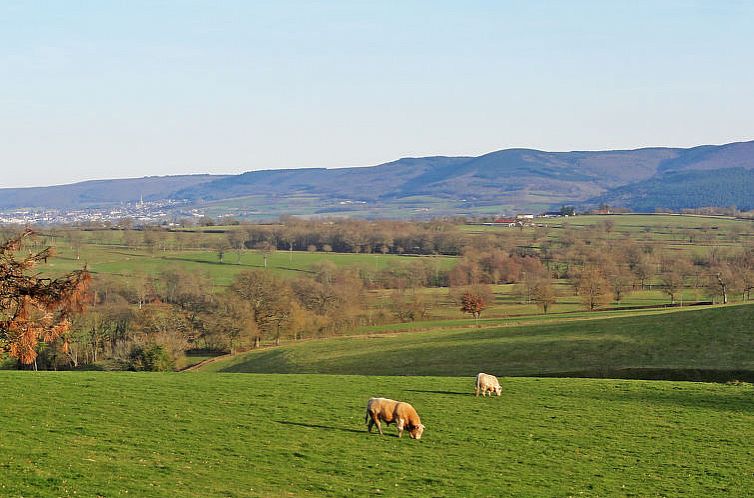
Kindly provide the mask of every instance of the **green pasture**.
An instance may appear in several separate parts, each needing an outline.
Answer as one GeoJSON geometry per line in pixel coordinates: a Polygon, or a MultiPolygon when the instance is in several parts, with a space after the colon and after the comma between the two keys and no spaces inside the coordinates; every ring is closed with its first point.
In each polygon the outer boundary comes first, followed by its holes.
{"type": "Polygon", "coordinates": [[[0,372],[0,410],[3,414],[3,436],[0,440],[0,495],[46,497],[71,496],[229,497],[278,496],[681,496],[747,496],[753,488],[751,441],[754,437],[753,387],[748,385],[573,379],[505,378],[502,398],[474,398],[471,377],[374,377],[314,375],[238,375],[114,373],[0,372]],[[397,438],[394,426],[386,429],[386,435],[366,434],[363,406],[371,396],[385,396],[412,402],[427,428],[421,441],[397,438]]]}
{"type": "Polygon", "coordinates": [[[689,233],[695,237],[694,244],[708,244],[712,241],[718,242],[742,237],[751,238],[754,233],[754,221],[727,217],[684,215],[650,214],[617,214],[613,215],[581,215],[564,218],[539,218],[532,221],[545,227],[510,228],[486,225],[462,225],[462,231],[479,234],[492,233],[507,234],[521,239],[532,238],[535,232],[546,233],[548,238],[557,239],[565,228],[581,229],[590,228],[607,223],[612,224],[609,236],[613,238],[627,234],[642,240],[673,244],[679,247],[689,244],[688,239],[689,233]],[[705,234],[709,240],[704,240],[705,234]]]}
{"type": "MultiPolygon", "coordinates": [[[[206,272],[219,285],[228,285],[237,273],[246,270],[264,268],[264,253],[255,250],[231,251],[225,252],[221,263],[217,251],[201,250],[167,251],[156,250],[151,252],[145,250],[93,244],[86,244],[81,249],[79,259],[75,259],[75,252],[71,248],[64,245],[58,247],[58,256],[50,260],[42,269],[51,272],[66,272],[81,268],[84,264],[93,274],[109,274],[123,276],[142,274],[154,275],[170,267],[181,267],[190,271],[206,272]]],[[[267,254],[267,268],[274,273],[291,277],[310,272],[315,264],[328,261],[340,267],[361,266],[375,271],[399,264],[405,264],[422,259],[429,262],[440,270],[446,270],[454,265],[457,258],[450,256],[424,256],[314,252],[292,251],[275,251],[267,254]]]]}
{"type": "Polygon", "coordinates": [[[552,226],[557,226],[565,224],[575,227],[589,226],[609,221],[614,223],[615,228],[627,231],[636,230],[641,231],[644,227],[675,228],[692,228],[717,227],[722,228],[732,225],[752,227],[752,221],[719,216],[681,215],[640,213],[636,214],[588,215],[581,215],[564,218],[553,218],[552,226]]]}
{"type": "MultiPolygon", "coordinates": [[[[635,215],[638,219],[630,220],[632,224],[619,222],[624,215],[582,216],[591,220],[585,222],[581,221],[576,224],[569,221],[542,220],[537,222],[548,226],[516,228],[479,225],[464,225],[461,230],[472,236],[495,236],[504,238],[519,246],[538,250],[543,242],[557,243],[571,229],[578,236],[585,236],[588,240],[617,241],[627,237],[643,247],[649,247],[657,254],[671,255],[679,253],[684,253],[690,256],[704,256],[712,250],[737,250],[744,246],[754,244],[754,222],[748,220],[718,219],[700,218],[708,223],[698,224],[699,219],[692,217],[692,223],[686,224],[681,220],[676,224],[659,222],[643,225],[642,215],[635,215]],[[596,228],[596,224],[610,220],[615,225],[609,233],[596,228]],[[587,234],[583,234],[587,230],[591,231],[587,234]],[[602,218],[601,222],[595,218],[602,218]]],[[[578,220],[581,216],[575,216],[566,220],[578,220]]],[[[649,219],[651,215],[643,215],[649,219]]],[[[667,216],[667,218],[680,218],[667,216]]]]}
{"type": "MultiPolygon", "coordinates": [[[[482,313],[482,318],[505,318],[523,315],[542,315],[542,309],[534,302],[527,303],[520,285],[516,284],[491,285],[495,298],[482,313]]],[[[431,307],[430,314],[432,319],[457,320],[469,315],[463,313],[458,305],[453,303],[448,288],[424,288],[413,291],[424,299],[431,307]]],[[[609,302],[600,309],[627,308],[642,306],[662,306],[670,304],[671,300],[667,294],[656,288],[629,292],[619,303],[609,302]]],[[[566,281],[556,282],[557,301],[548,309],[548,315],[568,314],[584,311],[584,306],[571,285],[566,281]]],[[[676,299],[679,304],[687,304],[709,299],[701,288],[688,288],[677,294],[676,299]]],[[[393,294],[391,290],[378,290],[371,293],[373,306],[389,308],[393,294]]],[[[741,296],[734,295],[731,300],[741,299],[741,296]]]]}
{"type": "Polygon", "coordinates": [[[466,327],[407,333],[382,333],[323,340],[310,340],[238,355],[227,360],[206,365],[204,371],[231,372],[355,374],[362,375],[472,375],[480,371],[519,376],[543,375],[616,376],[643,376],[642,372],[662,378],[694,377],[698,371],[714,372],[717,378],[751,377],[754,373],[754,335],[750,332],[754,319],[754,305],[735,305],[663,313],[617,315],[591,319],[586,314],[582,319],[497,323],[477,329],[466,327]]]}
{"type": "MultiPolygon", "coordinates": [[[[544,323],[559,323],[571,321],[598,320],[617,317],[654,315],[688,311],[692,308],[653,308],[636,310],[618,308],[618,309],[595,312],[585,311],[560,312],[544,314],[500,315],[492,315],[492,317],[481,318],[477,321],[465,314],[459,312],[456,316],[464,316],[468,318],[437,318],[377,325],[363,326],[353,330],[351,335],[365,335],[377,333],[383,333],[417,331],[427,331],[445,329],[486,328],[495,326],[528,325],[536,325],[544,323]]],[[[713,306],[700,306],[692,309],[710,308],[713,306]]]]}

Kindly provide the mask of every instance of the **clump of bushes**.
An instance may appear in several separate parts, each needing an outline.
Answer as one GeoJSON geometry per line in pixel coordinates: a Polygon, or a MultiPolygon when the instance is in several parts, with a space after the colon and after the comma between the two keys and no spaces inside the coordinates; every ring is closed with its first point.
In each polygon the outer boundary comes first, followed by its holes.
{"type": "Polygon", "coordinates": [[[147,344],[145,345],[135,345],[130,351],[128,364],[129,370],[136,371],[170,371],[174,369],[174,361],[163,346],[155,344],[147,344]]]}

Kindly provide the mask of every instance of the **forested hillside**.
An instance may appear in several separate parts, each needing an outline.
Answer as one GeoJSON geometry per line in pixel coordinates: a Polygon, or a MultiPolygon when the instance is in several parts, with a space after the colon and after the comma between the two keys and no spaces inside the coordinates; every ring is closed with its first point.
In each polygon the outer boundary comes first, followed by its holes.
{"type": "Polygon", "coordinates": [[[741,168],[727,168],[729,169],[709,170],[679,171],[669,172],[650,179],[614,189],[592,201],[596,203],[627,207],[638,212],[651,212],[658,208],[665,208],[675,210],[713,206],[725,207],[734,206],[741,210],[746,211],[754,209],[754,170],[741,168]]]}

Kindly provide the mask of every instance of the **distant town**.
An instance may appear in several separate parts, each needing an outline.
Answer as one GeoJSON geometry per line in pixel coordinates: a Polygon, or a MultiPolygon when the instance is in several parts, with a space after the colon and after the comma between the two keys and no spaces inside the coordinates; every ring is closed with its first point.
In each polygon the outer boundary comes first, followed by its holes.
{"type": "MultiPolygon", "coordinates": [[[[140,201],[130,202],[116,206],[69,209],[29,208],[0,210],[0,225],[61,225],[120,224],[125,220],[135,226],[192,222],[199,224],[208,218],[204,209],[193,207],[183,200],[140,201]]],[[[576,215],[574,208],[568,207],[560,210],[536,214],[524,213],[517,214],[512,217],[496,217],[486,220],[481,220],[483,224],[502,226],[531,226],[535,219],[576,215]]],[[[218,218],[238,217],[239,213],[219,215],[218,218]]],[[[359,201],[345,201],[351,203],[356,203],[359,201]]]]}
{"type": "Polygon", "coordinates": [[[188,207],[185,201],[171,200],[160,200],[158,201],[141,201],[121,204],[117,207],[104,207],[69,209],[51,209],[37,208],[0,210],[0,224],[39,225],[110,223],[116,223],[124,219],[130,219],[134,224],[143,225],[155,224],[182,218],[199,218],[204,216],[204,210],[188,207]]]}

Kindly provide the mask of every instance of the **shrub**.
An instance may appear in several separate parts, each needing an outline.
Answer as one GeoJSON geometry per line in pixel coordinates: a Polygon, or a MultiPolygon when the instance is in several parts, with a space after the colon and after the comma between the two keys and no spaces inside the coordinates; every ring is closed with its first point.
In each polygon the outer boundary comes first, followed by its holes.
{"type": "Polygon", "coordinates": [[[174,362],[166,350],[161,345],[153,344],[135,345],[131,350],[129,356],[129,369],[135,371],[169,371],[174,369],[174,362]]]}

